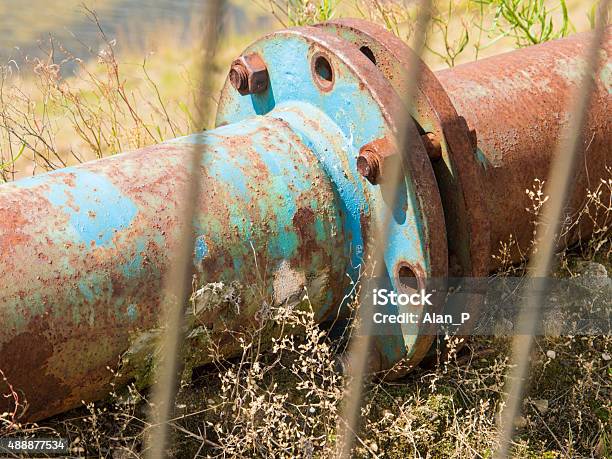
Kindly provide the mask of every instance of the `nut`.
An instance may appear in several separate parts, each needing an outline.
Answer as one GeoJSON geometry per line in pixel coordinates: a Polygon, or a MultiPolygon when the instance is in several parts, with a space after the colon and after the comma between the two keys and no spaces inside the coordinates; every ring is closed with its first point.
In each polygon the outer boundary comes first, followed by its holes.
{"type": "Polygon", "coordinates": [[[373,141],[361,147],[357,161],[357,168],[360,174],[373,184],[378,184],[382,182],[386,171],[390,166],[390,161],[394,156],[397,160],[398,155],[394,143],[385,138],[381,138],[373,141]]]}
{"type": "Polygon", "coordinates": [[[262,58],[256,53],[253,53],[241,56],[234,60],[230,68],[229,78],[232,85],[241,95],[256,94],[264,91],[268,88],[269,76],[266,65],[262,58]]]}
{"type": "Polygon", "coordinates": [[[361,175],[373,184],[377,184],[380,173],[380,159],[376,153],[370,150],[362,151],[357,159],[357,168],[361,175]]]}

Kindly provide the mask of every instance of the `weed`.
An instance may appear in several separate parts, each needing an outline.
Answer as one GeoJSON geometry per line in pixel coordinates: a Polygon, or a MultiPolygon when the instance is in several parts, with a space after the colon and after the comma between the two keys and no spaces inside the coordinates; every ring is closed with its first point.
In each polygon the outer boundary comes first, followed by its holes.
{"type": "MultiPolygon", "coordinates": [[[[51,38],[44,49],[47,57],[24,60],[34,76],[34,83],[26,83],[11,65],[0,69],[0,176],[5,182],[22,176],[64,167],[73,163],[107,156],[116,152],[134,149],[187,133],[196,128],[192,123],[194,107],[189,104],[178,105],[176,101],[163,95],[151,74],[147,58],[143,59],[135,75],[125,76],[115,54],[116,41],[108,38],[99,24],[98,18],[93,11],[87,10],[90,18],[99,28],[99,33],[104,45],[97,51],[89,49],[91,60],[86,62],[64,49],[51,38]],[[77,65],[76,75],[71,78],[62,78],[62,69],[70,64],[77,65]],[[26,160],[31,164],[26,169],[26,160]],[[140,80],[146,84],[135,83],[140,80]]],[[[185,100],[190,100],[189,92],[193,89],[187,87],[185,100]]]]}
{"type": "MultiPolygon", "coordinates": [[[[449,66],[455,66],[460,58],[467,58],[466,54],[469,49],[473,50],[473,59],[478,59],[484,52],[509,39],[515,47],[523,47],[566,36],[572,29],[567,6],[563,0],[552,6],[550,2],[543,0],[438,0],[432,2],[432,14],[427,36],[425,60],[431,60],[431,55],[449,66]]],[[[404,41],[409,42],[415,20],[414,2],[403,0],[357,0],[355,9],[364,17],[381,24],[404,41]]]]}
{"type": "Polygon", "coordinates": [[[452,29],[451,23],[454,13],[454,9],[453,0],[449,0],[446,11],[432,15],[432,27],[429,33],[435,36],[441,35],[443,40],[444,48],[444,53],[437,52],[431,44],[431,39],[426,45],[428,50],[444,60],[446,64],[450,67],[454,66],[457,58],[466,48],[470,40],[470,24],[462,20],[460,33],[458,37],[454,39],[450,39],[450,32],[452,29]]]}
{"type": "Polygon", "coordinates": [[[310,25],[326,21],[332,19],[335,15],[339,0],[256,0],[261,8],[268,9],[271,13],[279,22],[284,27],[310,25]]]}
{"type": "Polygon", "coordinates": [[[567,6],[564,0],[560,0],[555,8],[550,8],[545,0],[479,0],[488,6],[494,8],[494,22],[491,31],[500,35],[513,37],[516,47],[524,47],[567,36],[571,28],[567,6]],[[554,15],[558,8],[561,12],[560,24],[558,24],[554,15]]]}

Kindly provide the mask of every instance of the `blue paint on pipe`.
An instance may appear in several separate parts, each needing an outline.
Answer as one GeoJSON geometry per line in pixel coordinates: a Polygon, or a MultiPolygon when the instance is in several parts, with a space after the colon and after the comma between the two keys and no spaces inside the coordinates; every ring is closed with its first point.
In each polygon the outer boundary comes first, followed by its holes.
{"type": "Polygon", "coordinates": [[[143,259],[143,255],[142,255],[145,251],[146,242],[143,238],[139,238],[135,244],[135,252],[133,257],[127,262],[121,266],[121,270],[123,274],[126,278],[135,278],[138,274],[142,268],[143,259]]]}
{"type": "MultiPolygon", "coordinates": [[[[239,97],[221,106],[219,119],[230,124],[208,132],[184,137],[167,142],[188,153],[191,145],[206,145],[211,147],[203,157],[202,170],[213,185],[204,192],[228,198],[228,202],[202,200],[207,203],[195,221],[196,237],[193,259],[203,282],[226,282],[245,278],[252,273],[253,250],[262,257],[262,265],[271,279],[284,261],[292,261],[291,269],[309,279],[330,277],[342,287],[321,293],[322,302],[317,305],[317,318],[325,317],[332,308],[342,308],[341,304],[333,304],[348,283],[345,273],[352,279],[357,279],[364,255],[365,235],[361,232],[380,222],[385,203],[378,187],[373,187],[357,173],[356,157],[361,146],[376,139],[393,135],[380,108],[345,65],[332,56],[336,70],[334,89],[323,93],[313,82],[308,59],[312,44],[297,36],[285,36],[256,46],[270,67],[271,84],[269,90],[258,96],[239,97]],[[301,256],[308,257],[308,246],[293,219],[303,207],[309,207],[317,219],[306,222],[321,248],[301,266],[301,256]],[[328,188],[320,195],[314,187],[323,185],[328,188]],[[213,267],[203,262],[209,256],[213,267]]],[[[153,240],[155,233],[149,231],[142,240],[139,233],[123,231],[129,228],[138,212],[136,205],[126,197],[102,174],[89,171],[85,167],[65,170],[19,183],[23,187],[44,186],[46,195],[52,205],[66,214],[70,224],[68,238],[96,247],[111,246],[115,238],[127,257],[113,269],[127,279],[144,278],[143,259],[145,244],[153,240]]],[[[418,205],[409,177],[395,210],[386,262],[390,267],[395,260],[422,261],[424,257],[423,223],[417,213],[418,205]]],[[[95,274],[82,274],[74,301],[107,303],[117,318],[136,320],[138,306],[128,293],[120,298],[112,298],[113,283],[102,269],[95,274]]],[[[74,314],[75,323],[92,316],[78,307],[74,314]]],[[[173,156],[162,166],[173,167],[180,163],[179,156],[173,156]]],[[[389,355],[402,347],[394,344],[385,354],[389,355]]],[[[168,240],[165,236],[157,245],[163,249],[168,240]]]]}
{"type": "Polygon", "coordinates": [[[249,195],[246,178],[233,164],[227,162],[215,161],[208,163],[209,169],[208,171],[211,176],[225,183],[228,189],[238,198],[243,199],[248,197],[249,195]]]}
{"type": "Polygon", "coordinates": [[[270,80],[269,90],[256,97],[241,97],[228,101],[220,107],[217,117],[218,122],[233,124],[259,114],[266,114],[286,103],[299,103],[307,101],[330,118],[357,149],[362,145],[372,140],[383,136],[385,129],[384,120],[378,108],[372,104],[372,97],[361,89],[357,79],[339,62],[332,63],[335,68],[341,68],[336,72],[333,91],[323,92],[314,84],[311,72],[309,59],[303,59],[310,54],[311,44],[302,37],[290,34],[286,35],[279,34],[257,43],[245,52],[258,52],[267,64],[270,80]],[[273,101],[264,95],[273,90],[273,101]]]}
{"type": "Polygon", "coordinates": [[[204,235],[197,237],[195,245],[195,260],[194,260],[196,264],[201,262],[206,256],[208,253],[208,248],[205,239],[204,235]]]}
{"type": "Polygon", "coordinates": [[[327,116],[319,110],[311,105],[304,103],[293,103],[279,107],[268,115],[286,121],[300,138],[305,145],[315,153],[322,167],[329,179],[333,184],[338,197],[337,205],[342,209],[344,229],[346,236],[346,249],[351,257],[351,262],[347,273],[352,277],[358,275],[358,268],[362,263],[364,241],[361,231],[361,214],[368,212],[368,207],[360,180],[354,175],[347,175],[347,169],[343,166],[337,154],[339,150],[346,155],[344,159],[349,165],[355,155],[355,149],[327,116]],[[333,139],[340,144],[345,145],[344,149],[329,144],[329,139],[333,139]],[[319,120],[317,124],[304,123],[305,119],[319,120]]]}
{"type": "MultiPolygon", "coordinates": [[[[240,96],[227,85],[217,115],[217,124],[233,124],[237,126],[245,120],[257,115],[280,119],[289,124],[300,139],[316,156],[328,179],[332,183],[336,197],[333,204],[342,216],[342,227],[337,229],[344,235],[345,253],[351,259],[346,271],[350,278],[356,279],[363,262],[365,237],[362,231],[382,227],[389,197],[382,195],[381,187],[369,185],[357,172],[356,159],[360,147],[374,140],[394,135],[379,105],[368,91],[361,87],[359,81],[342,59],[337,59],[333,52],[327,54],[335,73],[333,88],[329,91],[323,91],[315,84],[310,65],[313,53],[320,47],[301,35],[299,31],[285,31],[265,38],[244,51],[258,53],[267,64],[270,81],[268,90],[256,96],[240,96]]],[[[388,230],[389,240],[384,256],[386,266],[393,271],[399,262],[411,263],[428,275],[431,271],[431,261],[428,254],[427,228],[422,213],[422,207],[410,174],[420,171],[406,171],[388,230]]],[[[392,362],[407,354],[407,346],[412,348],[412,337],[407,335],[405,343],[401,338],[379,340],[383,354],[392,362]]],[[[396,281],[389,279],[390,285],[396,281]]]]}
{"type": "Polygon", "coordinates": [[[47,187],[45,194],[50,203],[63,211],[69,217],[70,229],[77,235],[77,240],[89,246],[93,244],[100,247],[111,245],[114,234],[128,227],[138,212],[137,206],[105,177],[81,168],[69,168],[15,182],[15,186],[22,188],[47,187]]]}

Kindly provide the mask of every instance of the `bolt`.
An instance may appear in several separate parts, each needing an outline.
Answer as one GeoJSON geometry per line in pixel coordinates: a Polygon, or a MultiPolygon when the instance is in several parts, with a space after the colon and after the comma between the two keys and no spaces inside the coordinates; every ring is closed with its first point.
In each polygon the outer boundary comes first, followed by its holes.
{"type": "Polygon", "coordinates": [[[386,138],[382,138],[373,141],[361,147],[357,161],[357,168],[360,174],[373,184],[378,184],[382,182],[385,172],[385,168],[389,166],[388,162],[392,157],[396,156],[397,151],[393,143],[386,138]]]}
{"type": "Polygon", "coordinates": [[[248,71],[245,66],[241,63],[236,63],[231,69],[229,74],[229,78],[232,85],[236,90],[241,91],[248,91],[248,71]]]}
{"type": "Polygon", "coordinates": [[[264,91],[268,88],[269,76],[266,65],[262,58],[256,52],[238,57],[232,63],[229,75],[229,80],[232,85],[241,95],[256,94],[264,91]]]}
{"type": "Polygon", "coordinates": [[[431,161],[436,161],[440,159],[442,155],[442,151],[440,142],[438,138],[435,134],[431,133],[427,133],[420,136],[424,145],[427,153],[431,161]]]}
{"type": "Polygon", "coordinates": [[[380,165],[381,159],[375,151],[371,150],[361,150],[359,155],[357,159],[357,168],[360,174],[373,184],[377,184],[380,172],[380,165]]]}

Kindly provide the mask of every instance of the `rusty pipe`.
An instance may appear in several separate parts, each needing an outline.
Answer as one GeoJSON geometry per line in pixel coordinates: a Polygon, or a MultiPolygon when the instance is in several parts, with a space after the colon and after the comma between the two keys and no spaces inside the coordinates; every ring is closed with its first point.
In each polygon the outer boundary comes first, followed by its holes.
{"type": "MultiPolygon", "coordinates": [[[[546,180],[553,155],[561,133],[566,132],[572,106],[571,99],[578,91],[585,65],[585,55],[592,33],[583,33],[568,38],[518,50],[437,72],[436,76],[448,94],[458,113],[466,119],[468,127],[477,134],[476,156],[480,164],[484,187],[480,196],[485,202],[490,224],[490,241],[491,255],[497,254],[500,244],[514,240],[511,257],[515,262],[523,259],[530,251],[536,217],[525,209],[532,209],[534,203],[525,190],[533,190],[535,179],[546,180]]],[[[601,63],[595,79],[596,86],[588,112],[588,119],[582,134],[583,153],[575,172],[572,192],[569,196],[564,221],[574,221],[577,214],[587,202],[587,191],[594,191],[602,179],[610,178],[605,166],[612,166],[612,133],[610,126],[612,80],[611,47],[610,38],[612,27],[607,28],[607,38],[601,51],[601,63]]],[[[564,236],[563,243],[569,245],[591,232],[595,221],[582,218],[581,223],[564,236]]],[[[494,270],[500,264],[490,256],[488,270],[494,270]]]]}
{"type": "MultiPolygon", "coordinates": [[[[561,107],[577,83],[574,73],[587,36],[562,40],[434,74],[423,65],[413,106],[401,97],[408,51],[403,43],[384,30],[367,22],[350,20],[277,32],[254,43],[243,55],[256,57],[267,83],[249,92],[231,76],[220,95],[216,130],[0,186],[0,369],[29,404],[23,419],[37,420],[105,396],[111,388],[130,381],[149,386],[163,324],[158,321],[161,280],[177,240],[178,190],[185,180],[184,154],[207,137],[211,150],[201,168],[205,190],[201,194],[192,263],[194,290],[185,320],[187,367],[208,362],[211,343],[225,357],[240,352],[237,337],[263,327],[268,337],[276,332],[270,318],[276,307],[312,307],[319,323],[339,317],[363,265],[389,203],[394,203],[384,259],[389,285],[402,291],[401,276],[414,278],[419,286],[429,279],[452,275],[483,276],[496,266],[491,260],[496,244],[512,233],[524,245],[531,234],[525,191],[536,178],[545,178],[553,147],[567,115],[561,107]],[[392,147],[377,175],[387,167],[401,167],[405,175],[399,189],[391,190],[384,180],[370,180],[359,153],[394,144],[398,129],[408,129],[409,151],[399,154],[392,147]],[[396,125],[408,110],[415,123],[396,125]]],[[[574,206],[585,200],[583,185],[596,182],[610,161],[608,37],[589,124],[584,135],[588,154],[572,202],[574,206]]],[[[415,366],[424,356],[434,339],[417,325],[398,325],[392,334],[375,339],[374,369],[385,371],[401,360],[415,366]]],[[[443,303],[412,311],[419,314],[441,311],[443,303]]]]}
{"type": "MultiPolygon", "coordinates": [[[[183,160],[203,138],[197,135],[130,153],[0,186],[0,277],[2,284],[0,291],[0,366],[11,384],[21,392],[29,403],[28,419],[37,419],[106,395],[113,376],[107,368],[122,368],[118,384],[131,380],[144,387],[149,384],[163,326],[159,319],[163,273],[180,238],[179,197],[175,192],[187,181],[187,169],[183,160]]],[[[334,191],[311,152],[284,121],[270,118],[217,129],[209,134],[211,149],[201,168],[206,191],[198,202],[197,241],[193,254],[194,296],[187,317],[188,346],[194,345],[193,361],[206,362],[204,342],[218,344],[221,353],[232,355],[237,344],[226,335],[264,322],[263,304],[275,305],[299,302],[305,289],[310,289],[313,309],[323,316],[329,306],[341,303],[345,273],[350,267],[350,256],[342,221],[334,205],[334,191]]],[[[311,116],[298,112],[305,122],[311,116]]]]}
{"type": "MultiPolygon", "coordinates": [[[[545,180],[555,146],[569,116],[571,98],[580,82],[584,52],[592,33],[583,33],[571,37],[518,50],[434,73],[422,61],[416,96],[409,109],[420,131],[440,144],[432,158],[436,178],[443,204],[448,237],[449,273],[454,276],[482,276],[499,266],[495,258],[502,243],[508,243],[511,235],[515,242],[512,248],[512,261],[522,260],[529,251],[535,217],[528,210],[533,204],[525,191],[533,188],[535,179],[545,180]]],[[[610,103],[611,86],[610,37],[612,28],[608,25],[598,72],[595,76],[596,90],[590,107],[589,118],[582,137],[586,149],[567,210],[568,219],[586,203],[588,190],[596,188],[611,162],[610,103]]],[[[412,51],[399,39],[382,28],[363,20],[343,19],[319,26],[352,43],[368,55],[398,93],[403,94],[410,83],[405,78],[412,51]]],[[[585,220],[562,239],[566,246],[589,234],[594,222],[585,220]]]]}
{"type": "MultiPolygon", "coordinates": [[[[159,318],[161,282],[181,229],[177,213],[187,174],[184,158],[207,137],[208,152],[200,171],[205,189],[200,194],[193,261],[193,293],[185,320],[187,368],[211,361],[210,348],[227,357],[240,351],[239,337],[263,328],[268,337],[277,332],[271,319],[278,308],[312,307],[317,321],[335,320],[358,276],[370,230],[380,223],[387,200],[380,187],[370,187],[357,170],[356,158],[362,145],[393,137],[400,101],[382,75],[373,74],[370,61],[357,50],[314,28],[285,30],[265,38],[244,54],[265,62],[270,84],[246,95],[227,81],[220,100],[216,130],[0,186],[0,369],[28,406],[23,419],[37,420],[80,405],[82,401],[103,399],[112,386],[134,381],[140,386],[150,385],[164,325],[159,318]]],[[[443,275],[446,259],[441,207],[431,169],[412,181],[406,175],[393,211],[397,217],[388,231],[395,243],[384,252],[394,283],[402,266],[422,276],[443,275]]],[[[416,144],[414,156],[403,167],[420,170],[428,160],[423,144],[416,144]]],[[[406,345],[399,339],[393,349],[403,355],[406,345]]]]}

